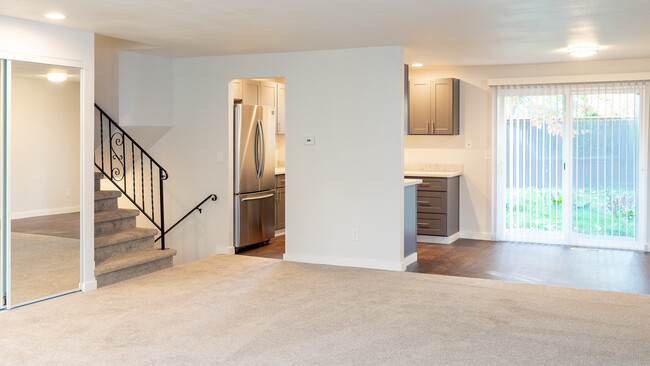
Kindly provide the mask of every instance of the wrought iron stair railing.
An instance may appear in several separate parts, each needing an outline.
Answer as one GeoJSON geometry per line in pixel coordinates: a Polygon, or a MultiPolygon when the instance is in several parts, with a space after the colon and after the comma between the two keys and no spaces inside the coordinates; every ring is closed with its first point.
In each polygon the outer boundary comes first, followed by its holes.
{"type": "Polygon", "coordinates": [[[168,229],[165,228],[164,181],[169,178],[167,171],[105,112],[95,103],[96,138],[100,140],[95,145],[95,166],[160,232],[160,236],[154,241],[161,240],[161,249],[165,250],[165,235],[193,212],[197,211],[202,212],[201,206],[210,199],[217,201],[217,195],[211,194],[168,229]]]}

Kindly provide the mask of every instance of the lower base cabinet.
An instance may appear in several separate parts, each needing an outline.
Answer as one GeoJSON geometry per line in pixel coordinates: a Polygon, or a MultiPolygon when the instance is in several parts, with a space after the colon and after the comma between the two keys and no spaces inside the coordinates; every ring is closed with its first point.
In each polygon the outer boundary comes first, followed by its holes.
{"type": "Polygon", "coordinates": [[[417,196],[417,235],[443,236],[446,237],[456,234],[459,230],[459,177],[439,178],[411,176],[407,178],[413,178],[422,179],[423,183],[418,185],[417,196]]]}
{"type": "Polygon", "coordinates": [[[275,229],[280,230],[285,228],[285,188],[284,184],[285,180],[285,175],[276,175],[276,187],[275,194],[276,192],[275,215],[275,229]]]}

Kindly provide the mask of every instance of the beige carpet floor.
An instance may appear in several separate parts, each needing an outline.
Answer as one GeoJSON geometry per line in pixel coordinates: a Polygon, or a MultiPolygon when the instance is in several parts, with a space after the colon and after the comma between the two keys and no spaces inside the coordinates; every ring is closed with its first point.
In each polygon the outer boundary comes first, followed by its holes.
{"type": "Polygon", "coordinates": [[[9,311],[0,314],[0,364],[117,365],[472,365],[647,365],[650,361],[650,296],[412,273],[402,273],[294,263],[262,258],[223,255],[180,266],[89,292],[75,294],[9,311]]]}
{"type": "Polygon", "coordinates": [[[48,296],[79,288],[80,272],[80,240],[76,239],[14,232],[11,236],[12,242],[12,263],[11,274],[12,304],[18,304],[48,296]]]}

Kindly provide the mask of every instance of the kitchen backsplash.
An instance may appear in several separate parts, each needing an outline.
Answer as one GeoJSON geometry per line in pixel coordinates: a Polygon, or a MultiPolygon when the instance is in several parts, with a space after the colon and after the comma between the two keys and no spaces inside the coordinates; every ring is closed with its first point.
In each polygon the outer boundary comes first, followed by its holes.
{"type": "Polygon", "coordinates": [[[419,171],[442,172],[464,172],[464,164],[456,164],[434,163],[410,162],[405,162],[404,167],[404,171],[419,171]]]}

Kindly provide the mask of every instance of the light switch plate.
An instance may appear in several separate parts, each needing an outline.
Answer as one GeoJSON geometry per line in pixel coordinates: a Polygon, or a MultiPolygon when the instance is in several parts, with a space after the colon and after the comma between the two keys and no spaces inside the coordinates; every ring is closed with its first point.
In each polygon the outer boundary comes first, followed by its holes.
{"type": "Polygon", "coordinates": [[[472,148],[472,141],[470,140],[466,140],[465,143],[465,147],[467,150],[471,150],[472,148]]]}
{"type": "Polygon", "coordinates": [[[304,144],[307,145],[315,145],[315,137],[311,136],[307,136],[306,138],[305,136],[305,140],[304,144]]]}

